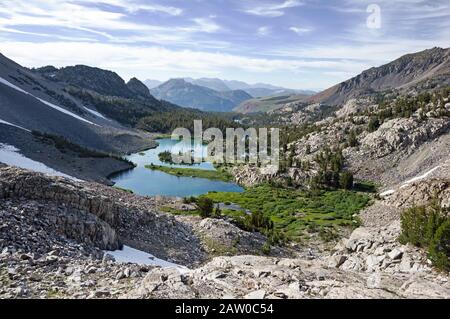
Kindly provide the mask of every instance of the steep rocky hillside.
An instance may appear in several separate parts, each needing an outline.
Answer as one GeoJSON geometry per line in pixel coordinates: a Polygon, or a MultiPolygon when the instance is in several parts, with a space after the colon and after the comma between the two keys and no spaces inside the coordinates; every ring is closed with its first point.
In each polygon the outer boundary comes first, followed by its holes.
{"type": "Polygon", "coordinates": [[[449,85],[450,73],[450,49],[434,48],[420,52],[406,55],[394,61],[382,66],[372,68],[349,80],[332,87],[312,97],[310,102],[320,102],[332,105],[337,105],[345,102],[352,98],[393,89],[406,89],[421,85],[430,88],[443,85],[449,85]]]}
{"type": "Polygon", "coordinates": [[[349,170],[358,181],[371,181],[381,187],[397,184],[414,178],[445,164],[450,156],[450,91],[447,86],[430,92],[409,95],[399,94],[387,96],[380,102],[365,98],[349,100],[342,108],[331,108],[323,104],[305,104],[285,107],[272,113],[278,123],[282,124],[281,139],[282,158],[281,168],[276,174],[259,167],[247,165],[232,168],[236,181],[245,185],[251,185],[275,180],[286,185],[286,181],[299,187],[308,188],[319,180],[326,186],[337,183],[335,176],[349,170]]]}
{"type": "MultiPolygon", "coordinates": [[[[175,110],[178,107],[156,100],[150,93],[146,85],[134,77],[127,83],[118,75],[114,72],[97,68],[81,65],[57,69],[51,66],[32,70],[36,73],[43,75],[47,80],[61,83],[64,87],[71,95],[80,99],[85,103],[89,103],[89,97],[86,95],[90,94],[91,99],[116,99],[118,103],[128,103],[130,108],[143,112],[175,110]]],[[[99,103],[101,107],[101,102],[96,100],[94,107],[99,103]]],[[[108,111],[102,109],[99,111],[104,114],[108,111]]],[[[114,119],[121,121],[120,117],[114,119]]]]}
{"type": "MultiPolygon", "coordinates": [[[[51,139],[44,140],[36,137],[36,131],[78,145],[78,149],[93,150],[92,154],[96,152],[106,154],[122,154],[137,151],[154,145],[150,135],[123,125],[99,112],[95,106],[85,103],[67,91],[67,83],[58,81],[50,76],[48,78],[21,66],[4,56],[0,56],[0,144],[9,148],[14,147],[29,160],[44,164],[56,170],[75,177],[98,181],[107,182],[106,177],[113,172],[131,167],[130,163],[125,163],[115,158],[104,156],[91,157],[83,155],[80,151],[65,153],[51,139]]],[[[51,75],[57,69],[46,67],[44,71],[51,75]]],[[[106,72],[101,74],[112,75],[106,72]]]]}
{"type": "Polygon", "coordinates": [[[298,109],[305,105],[314,104],[319,104],[325,107],[342,107],[351,101],[367,99],[362,107],[369,106],[371,100],[377,99],[381,95],[387,94],[393,91],[403,94],[412,93],[419,93],[440,87],[450,85],[450,49],[433,48],[421,52],[409,54],[380,67],[374,67],[363,72],[357,76],[316,94],[307,92],[297,98],[293,95],[284,103],[276,98],[266,97],[245,102],[236,109],[237,112],[249,113],[254,112],[261,108],[262,112],[279,110],[289,118],[293,110],[298,109]]]}
{"type": "Polygon", "coordinates": [[[162,199],[140,197],[96,184],[74,182],[58,178],[52,178],[14,168],[4,167],[0,170],[0,214],[2,221],[0,228],[0,297],[95,298],[303,298],[450,298],[450,288],[447,274],[435,272],[421,249],[397,243],[400,228],[397,211],[410,205],[427,202],[430,198],[428,194],[439,184],[441,189],[440,196],[448,203],[450,181],[431,179],[415,182],[410,186],[397,189],[394,197],[378,201],[361,216],[364,224],[330,251],[300,255],[294,258],[255,256],[261,240],[257,235],[235,230],[233,226],[219,220],[187,219],[171,216],[158,210],[162,199]],[[152,253],[157,257],[189,266],[181,269],[118,263],[99,249],[119,249],[123,244],[152,253]],[[237,256],[219,256],[198,267],[216,253],[215,249],[211,250],[210,239],[203,236],[213,233],[215,241],[225,244],[231,240],[230,253],[237,256]],[[40,241],[34,240],[39,233],[40,241]]]}
{"type": "MultiPolygon", "coordinates": [[[[67,83],[44,77],[21,66],[4,56],[0,56],[0,74],[1,80],[0,87],[1,91],[0,100],[0,119],[4,121],[21,127],[27,130],[33,130],[63,136],[75,143],[91,148],[109,152],[129,152],[146,146],[145,136],[136,131],[127,128],[99,113],[93,106],[87,105],[72,95],[68,93],[66,89],[67,83]],[[128,135],[129,145],[123,145],[123,139],[128,135]]],[[[102,78],[106,76],[104,83],[109,83],[114,87],[115,81],[111,80],[111,73],[99,71],[98,77],[102,78]]],[[[80,76],[79,81],[88,86],[92,83],[101,84],[93,78],[92,82],[80,76]]],[[[46,72],[54,72],[55,68],[47,67],[46,72]]]]}
{"type": "Polygon", "coordinates": [[[277,95],[252,99],[243,102],[232,110],[239,113],[247,114],[261,112],[269,112],[274,111],[283,107],[287,104],[293,102],[300,102],[307,99],[309,97],[308,95],[290,94],[281,94],[277,95]]]}

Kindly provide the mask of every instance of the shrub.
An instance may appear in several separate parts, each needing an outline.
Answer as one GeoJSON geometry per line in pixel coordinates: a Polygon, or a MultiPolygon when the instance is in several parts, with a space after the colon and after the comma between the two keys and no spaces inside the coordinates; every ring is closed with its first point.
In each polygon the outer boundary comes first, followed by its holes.
{"type": "Polygon", "coordinates": [[[417,246],[426,246],[427,242],[425,240],[424,235],[426,231],[426,226],[428,222],[427,210],[425,206],[419,206],[410,208],[404,211],[401,216],[401,226],[402,232],[399,239],[402,244],[410,243],[417,246]]]}
{"type": "Polygon", "coordinates": [[[158,156],[160,161],[163,162],[172,164],[173,162],[172,157],[172,153],[169,151],[165,151],[158,154],[158,156]]]}
{"type": "Polygon", "coordinates": [[[265,216],[264,213],[263,213],[259,211],[255,211],[257,212],[252,212],[251,215],[247,215],[246,222],[248,226],[248,228],[255,230],[264,230],[268,231],[273,229],[274,226],[272,221],[271,221],[269,217],[265,216]]]}
{"type": "Polygon", "coordinates": [[[373,117],[369,119],[368,130],[369,132],[373,132],[377,130],[380,126],[380,122],[378,118],[377,117],[373,117]]]}
{"type": "Polygon", "coordinates": [[[193,196],[188,196],[190,197],[184,197],[183,199],[183,203],[185,204],[189,204],[196,203],[197,199],[193,196]]]}
{"type": "Polygon", "coordinates": [[[202,218],[206,218],[211,217],[214,207],[214,203],[211,199],[204,197],[199,197],[197,201],[197,205],[200,211],[200,215],[202,218]]]}
{"type": "Polygon", "coordinates": [[[319,230],[319,226],[315,223],[310,223],[312,224],[308,224],[307,229],[309,233],[317,233],[319,230]]]}
{"type": "Polygon", "coordinates": [[[214,209],[213,216],[211,217],[218,218],[222,217],[222,213],[221,209],[218,206],[214,209]]]}
{"type": "Polygon", "coordinates": [[[340,183],[340,188],[349,190],[353,188],[353,185],[354,181],[353,174],[350,172],[346,171],[340,174],[340,176],[339,185],[340,183]]]}
{"type": "Polygon", "coordinates": [[[269,255],[271,251],[271,246],[269,242],[267,240],[262,247],[261,250],[264,255],[269,255]]]}
{"type": "Polygon", "coordinates": [[[330,242],[334,241],[339,237],[337,233],[332,229],[327,229],[323,227],[321,227],[319,231],[319,237],[325,242],[330,242]]]}
{"type": "Polygon", "coordinates": [[[428,213],[428,217],[427,224],[425,230],[425,240],[429,246],[433,241],[436,233],[440,226],[446,221],[447,217],[446,210],[442,208],[439,201],[433,200],[429,208],[428,213]]]}
{"type": "Polygon", "coordinates": [[[435,234],[432,242],[429,249],[429,257],[433,263],[436,267],[450,271],[450,219],[448,219],[440,225],[435,234]]]}
{"type": "Polygon", "coordinates": [[[355,130],[352,130],[348,138],[348,144],[350,147],[354,147],[358,146],[358,142],[355,130]]]}
{"type": "Polygon", "coordinates": [[[402,232],[399,239],[402,244],[410,243],[417,246],[428,248],[429,257],[435,266],[441,269],[450,270],[450,219],[448,213],[450,209],[441,207],[440,202],[434,199],[429,206],[412,207],[404,211],[401,216],[401,222],[402,232]]]}
{"type": "Polygon", "coordinates": [[[287,240],[284,234],[277,230],[273,229],[269,232],[268,236],[268,240],[269,244],[274,245],[280,244],[282,245],[286,243],[287,241],[287,240]]]}

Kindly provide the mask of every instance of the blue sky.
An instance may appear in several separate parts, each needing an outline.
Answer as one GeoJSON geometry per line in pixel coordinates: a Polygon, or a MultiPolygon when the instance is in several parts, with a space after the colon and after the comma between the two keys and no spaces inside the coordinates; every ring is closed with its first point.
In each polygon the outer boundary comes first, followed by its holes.
{"type": "Polygon", "coordinates": [[[323,89],[347,79],[372,66],[379,66],[404,54],[437,46],[450,47],[450,2],[446,0],[425,1],[417,0],[184,0],[0,0],[0,52],[27,66],[87,64],[116,71],[125,79],[135,76],[143,80],[147,78],[165,80],[175,77],[215,77],[253,82],[263,82],[299,89],[323,89]],[[367,20],[374,17],[381,23],[376,27],[368,24],[367,20]]]}

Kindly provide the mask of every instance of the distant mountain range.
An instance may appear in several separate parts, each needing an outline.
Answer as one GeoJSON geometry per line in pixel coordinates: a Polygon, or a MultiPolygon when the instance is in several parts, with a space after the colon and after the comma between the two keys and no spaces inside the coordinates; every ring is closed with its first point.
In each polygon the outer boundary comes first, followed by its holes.
{"type": "MultiPolygon", "coordinates": [[[[254,98],[264,97],[278,95],[291,95],[293,94],[310,95],[317,93],[310,90],[299,90],[289,89],[264,83],[249,84],[241,81],[232,81],[215,78],[202,78],[198,79],[188,78],[183,78],[186,82],[200,86],[202,86],[215,91],[222,92],[241,90],[246,92],[254,98]]],[[[153,89],[164,83],[157,80],[146,80],[144,82],[149,89],[153,89]]]]}
{"type": "Polygon", "coordinates": [[[284,95],[311,95],[316,93],[313,91],[288,89],[267,84],[262,83],[250,84],[240,81],[232,81],[215,78],[201,78],[197,79],[189,78],[181,78],[179,79],[172,79],[164,83],[156,80],[147,80],[144,82],[148,87],[153,95],[159,99],[163,99],[182,106],[195,108],[208,111],[217,111],[228,112],[239,106],[243,102],[257,98],[261,98],[284,95]]]}
{"type": "Polygon", "coordinates": [[[203,78],[197,79],[185,78],[186,81],[194,84],[210,88],[217,91],[243,90],[253,97],[255,98],[271,96],[278,95],[298,94],[311,95],[317,93],[310,90],[295,90],[263,83],[249,84],[245,82],[233,80],[223,80],[216,78],[203,78]]]}
{"type": "Polygon", "coordinates": [[[143,82],[149,89],[152,89],[162,84],[164,82],[162,81],[148,79],[143,82]]]}
{"type": "Polygon", "coordinates": [[[205,111],[228,112],[245,100],[253,99],[253,97],[244,91],[240,90],[217,91],[207,87],[194,84],[182,79],[172,79],[151,90],[151,94],[159,99],[168,101],[181,106],[199,109],[205,111]]]}

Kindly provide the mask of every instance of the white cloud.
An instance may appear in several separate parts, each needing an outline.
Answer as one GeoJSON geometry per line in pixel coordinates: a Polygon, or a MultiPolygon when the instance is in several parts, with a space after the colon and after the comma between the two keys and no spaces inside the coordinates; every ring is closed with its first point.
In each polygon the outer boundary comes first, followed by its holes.
{"type": "Polygon", "coordinates": [[[288,29],[298,34],[299,35],[300,35],[311,32],[313,30],[310,28],[308,28],[296,27],[293,26],[288,29]]]}
{"type": "Polygon", "coordinates": [[[366,65],[366,68],[383,65],[406,54],[420,51],[431,48],[435,46],[446,48],[450,46],[450,38],[446,38],[431,40],[412,40],[397,38],[391,38],[384,41],[380,40],[376,40],[364,42],[357,42],[354,44],[336,44],[309,46],[303,46],[298,47],[292,46],[273,50],[268,52],[274,56],[285,57],[297,57],[309,59],[334,60],[345,60],[360,61],[360,63],[366,65]]]}
{"type": "Polygon", "coordinates": [[[269,4],[261,5],[251,8],[244,10],[246,13],[259,16],[272,17],[279,17],[284,15],[285,13],[285,9],[296,7],[303,5],[303,3],[297,0],[287,0],[280,4],[277,4],[273,3],[269,4]]]}
{"type": "Polygon", "coordinates": [[[268,58],[248,57],[223,53],[214,53],[201,51],[183,50],[171,50],[159,47],[132,47],[125,45],[78,42],[50,42],[42,43],[20,42],[4,42],[1,47],[4,54],[24,65],[36,67],[52,64],[59,67],[76,64],[86,64],[116,71],[125,78],[136,76],[146,78],[155,71],[163,71],[174,76],[179,72],[209,75],[222,73],[231,70],[237,70],[254,73],[265,74],[273,72],[292,72],[297,73],[303,70],[328,71],[338,70],[336,71],[356,72],[362,70],[366,65],[357,62],[344,60],[338,61],[268,58]],[[67,52],[77,52],[77,55],[68,55],[67,52]]]}
{"type": "Polygon", "coordinates": [[[74,2],[84,3],[91,4],[105,4],[114,6],[122,9],[130,13],[133,13],[141,11],[160,13],[162,13],[174,16],[180,16],[184,11],[180,8],[170,6],[166,6],[157,4],[141,4],[134,1],[126,0],[75,0],[74,2]]]}
{"type": "Polygon", "coordinates": [[[130,12],[144,11],[153,12],[159,12],[169,14],[167,15],[177,16],[181,15],[183,12],[183,10],[179,8],[167,6],[155,5],[138,5],[134,6],[132,5],[126,9],[130,12]]]}
{"type": "MultiPolygon", "coordinates": [[[[123,12],[110,11],[104,8],[101,9],[91,6],[98,1],[88,0],[48,0],[44,2],[40,0],[28,0],[25,4],[24,0],[1,0],[0,5],[0,30],[11,33],[33,35],[48,38],[53,34],[53,40],[84,41],[105,41],[109,42],[126,43],[145,41],[162,44],[172,43],[181,44],[195,44],[215,47],[219,45],[213,41],[202,41],[195,38],[196,34],[217,32],[223,28],[213,20],[214,16],[194,18],[180,23],[175,26],[153,25],[146,22],[139,23],[129,19],[128,13],[142,10],[163,12],[174,15],[181,14],[181,10],[173,7],[135,3],[122,0],[100,0],[101,3],[123,8],[123,12]],[[24,31],[24,27],[33,27],[35,26],[45,28],[58,28],[57,32],[48,31],[44,32],[24,31]],[[66,33],[67,30],[81,31],[76,34],[72,32],[66,33]],[[80,32],[85,33],[80,36],[80,32]]],[[[222,42],[219,46],[223,48],[226,44],[222,42]]]]}
{"type": "Polygon", "coordinates": [[[270,34],[271,30],[271,28],[266,26],[263,26],[258,28],[257,33],[260,36],[266,36],[270,34]]]}
{"type": "Polygon", "coordinates": [[[196,26],[186,28],[185,30],[188,31],[193,31],[210,33],[214,33],[222,29],[221,28],[221,27],[212,20],[214,18],[211,17],[207,18],[196,18],[192,20],[196,23],[196,26]]]}
{"type": "Polygon", "coordinates": [[[74,29],[83,29],[88,30],[92,29],[107,30],[145,30],[147,26],[139,24],[125,21],[125,14],[116,12],[106,11],[91,7],[87,7],[75,4],[69,2],[50,0],[44,3],[41,1],[31,0],[25,5],[20,1],[4,0],[0,5],[0,12],[4,13],[6,17],[0,18],[0,25],[5,27],[24,26],[33,26],[62,27],[74,29]]]}
{"type": "Polygon", "coordinates": [[[29,66],[52,64],[60,66],[82,63],[114,70],[126,77],[137,76],[148,77],[150,73],[169,77],[178,76],[226,76],[241,79],[252,77],[259,81],[262,73],[268,82],[276,79],[280,84],[284,81],[296,82],[306,77],[306,85],[323,86],[330,82],[334,83],[357,74],[367,68],[384,64],[404,54],[418,51],[436,46],[450,47],[450,6],[447,0],[426,1],[422,0],[380,0],[375,2],[381,6],[383,24],[380,30],[368,30],[366,23],[366,8],[373,0],[343,0],[336,9],[336,1],[264,0],[231,1],[230,10],[224,8],[222,13],[215,4],[196,10],[206,0],[195,0],[188,10],[161,0],[0,0],[0,36],[3,51],[14,59],[29,66]],[[305,5],[304,9],[295,17],[287,16],[291,8],[305,5]],[[307,17],[311,9],[324,9],[324,16],[307,17]],[[242,18],[242,13],[258,16],[239,23],[234,18],[242,18]],[[265,17],[280,17],[285,15],[282,19],[260,21],[265,17]],[[298,37],[311,32],[318,33],[315,37],[298,37]],[[330,23],[313,24],[319,23],[321,18],[330,19],[330,23]],[[24,39],[31,42],[20,42],[16,39],[24,39]],[[144,20],[143,16],[156,17],[144,20]],[[286,32],[276,34],[278,29],[286,32]],[[69,51],[77,53],[68,56],[69,51]]]}

